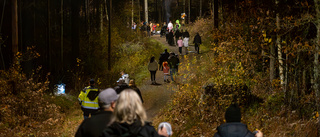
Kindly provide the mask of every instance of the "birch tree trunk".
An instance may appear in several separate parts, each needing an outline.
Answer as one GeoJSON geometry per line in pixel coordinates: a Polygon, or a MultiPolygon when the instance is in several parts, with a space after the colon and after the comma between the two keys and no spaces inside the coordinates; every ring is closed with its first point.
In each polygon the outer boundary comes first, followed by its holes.
{"type": "MultiPolygon", "coordinates": [[[[282,55],[282,50],[281,39],[279,34],[277,34],[276,44],[278,49],[278,56],[279,66],[279,70],[280,82],[283,89],[284,89],[284,70],[283,66],[284,66],[282,55]]],[[[280,24],[279,13],[276,13],[276,22],[277,30],[279,33],[280,28],[280,24]]],[[[276,1],[276,5],[278,6],[279,1],[277,0],[276,1]]]]}
{"type": "Polygon", "coordinates": [[[145,14],[145,21],[148,22],[148,0],[144,0],[145,14]]]}
{"type": "MultiPolygon", "coordinates": [[[[315,44],[314,65],[314,89],[316,96],[316,105],[318,113],[320,113],[319,104],[319,94],[320,96],[319,89],[319,84],[318,86],[319,78],[319,49],[320,31],[320,15],[319,4],[319,0],[314,0],[316,15],[315,17],[316,21],[315,23],[317,28],[317,36],[315,40],[315,44]]],[[[318,118],[318,133],[318,137],[320,134],[320,118],[318,118]]]]}
{"type": "Polygon", "coordinates": [[[14,64],[16,60],[15,59],[15,55],[18,51],[18,5],[17,0],[12,0],[12,51],[13,55],[12,58],[13,56],[12,60],[13,58],[13,62],[14,64]]]}

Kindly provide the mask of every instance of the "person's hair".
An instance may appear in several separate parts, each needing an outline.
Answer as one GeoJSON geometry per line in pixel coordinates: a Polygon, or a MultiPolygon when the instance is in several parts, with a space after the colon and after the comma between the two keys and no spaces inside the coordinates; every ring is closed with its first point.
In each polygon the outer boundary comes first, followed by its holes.
{"type": "Polygon", "coordinates": [[[129,86],[135,86],[135,82],[132,78],[129,83],[129,86]]]}
{"type": "Polygon", "coordinates": [[[118,98],[116,106],[114,110],[114,117],[113,121],[121,123],[126,123],[130,124],[134,123],[135,120],[139,120],[141,123],[143,127],[147,118],[147,116],[144,108],[142,104],[141,100],[139,96],[134,90],[130,89],[125,89],[120,93],[120,97],[118,98]]]}
{"type": "Polygon", "coordinates": [[[154,62],[155,58],[153,55],[150,60],[150,63],[154,62]]]}

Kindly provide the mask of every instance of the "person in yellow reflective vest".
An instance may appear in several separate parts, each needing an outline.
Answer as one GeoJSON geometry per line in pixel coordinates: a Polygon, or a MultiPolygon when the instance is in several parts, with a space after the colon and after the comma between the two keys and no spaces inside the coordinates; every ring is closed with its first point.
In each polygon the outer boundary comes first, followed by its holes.
{"type": "Polygon", "coordinates": [[[90,82],[90,86],[86,87],[81,91],[80,92],[78,99],[81,106],[81,108],[83,112],[84,119],[88,118],[90,114],[92,114],[96,112],[99,108],[98,99],[99,90],[98,89],[94,87],[95,83],[94,79],[91,79],[90,82]]]}

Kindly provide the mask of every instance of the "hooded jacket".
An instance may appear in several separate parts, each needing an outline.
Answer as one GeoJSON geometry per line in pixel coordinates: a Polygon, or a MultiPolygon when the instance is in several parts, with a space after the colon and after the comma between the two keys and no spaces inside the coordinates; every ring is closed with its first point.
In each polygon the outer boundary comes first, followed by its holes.
{"type": "Polygon", "coordinates": [[[242,123],[238,122],[232,122],[230,123],[226,123],[221,125],[217,128],[218,132],[216,133],[215,133],[214,137],[253,137],[255,136],[252,132],[248,130],[246,125],[242,123]]]}
{"type": "Polygon", "coordinates": [[[137,120],[135,122],[131,124],[125,123],[121,123],[115,122],[108,127],[108,128],[103,131],[103,137],[160,137],[155,129],[150,123],[146,122],[144,126],[141,126],[141,122],[137,120]]]}

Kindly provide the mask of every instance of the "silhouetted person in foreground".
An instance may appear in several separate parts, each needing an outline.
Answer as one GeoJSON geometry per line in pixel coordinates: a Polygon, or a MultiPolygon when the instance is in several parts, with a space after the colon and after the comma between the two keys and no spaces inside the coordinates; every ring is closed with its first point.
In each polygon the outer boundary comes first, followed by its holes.
{"type": "Polygon", "coordinates": [[[241,112],[239,106],[236,104],[231,104],[227,109],[225,113],[225,117],[226,123],[225,123],[221,125],[217,128],[218,132],[216,133],[215,133],[214,137],[263,137],[263,135],[261,131],[257,131],[259,132],[255,134],[248,130],[247,125],[241,123],[241,112]]]}
{"type": "Polygon", "coordinates": [[[75,137],[99,137],[107,124],[111,121],[111,119],[116,103],[118,96],[114,89],[110,88],[107,89],[102,91],[101,91],[98,96],[100,109],[98,112],[93,114],[92,117],[86,119],[82,122],[77,131],[75,135],[75,137]]]}
{"type": "Polygon", "coordinates": [[[146,122],[147,118],[146,112],[143,106],[140,98],[136,92],[131,89],[127,89],[123,91],[122,91],[118,100],[114,111],[114,115],[112,119],[112,123],[103,131],[103,137],[119,137],[123,136],[132,137],[157,137],[159,136],[157,132],[153,126],[148,122],[146,122]]]}
{"type": "Polygon", "coordinates": [[[129,87],[135,91],[136,91],[140,98],[142,103],[144,102],[142,97],[140,89],[136,86],[135,82],[132,78],[132,80],[130,80],[129,85],[129,87]]]}

